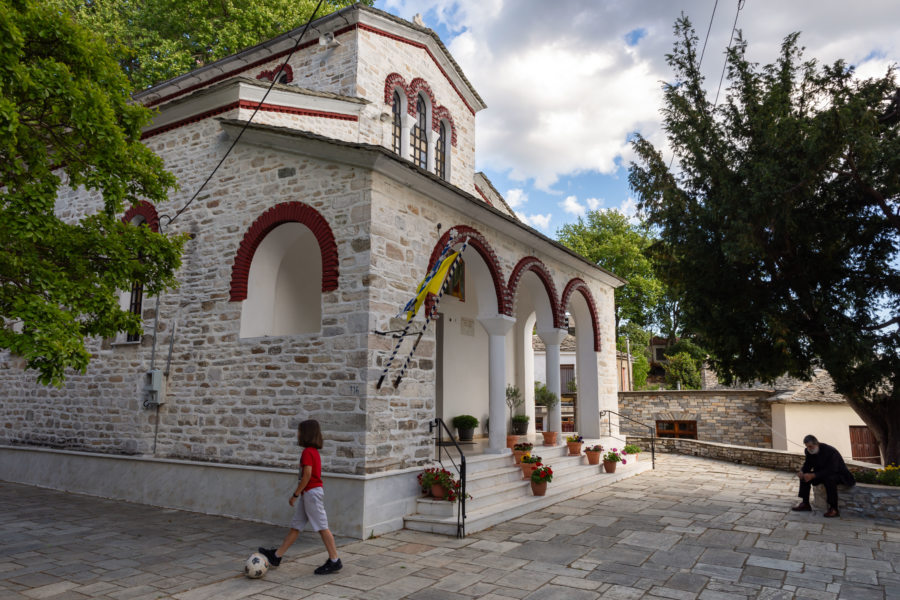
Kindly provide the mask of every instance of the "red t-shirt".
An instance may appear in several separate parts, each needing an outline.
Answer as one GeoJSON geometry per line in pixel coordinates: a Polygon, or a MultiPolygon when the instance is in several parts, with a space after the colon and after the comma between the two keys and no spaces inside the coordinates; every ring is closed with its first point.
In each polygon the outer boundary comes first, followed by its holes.
{"type": "Polygon", "coordinates": [[[307,447],[302,451],[300,463],[300,474],[299,479],[302,480],[304,467],[309,466],[312,468],[311,476],[309,481],[301,494],[314,488],[319,487],[323,487],[323,483],[321,477],[321,460],[320,455],[317,449],[313,447],[307,447]]]}

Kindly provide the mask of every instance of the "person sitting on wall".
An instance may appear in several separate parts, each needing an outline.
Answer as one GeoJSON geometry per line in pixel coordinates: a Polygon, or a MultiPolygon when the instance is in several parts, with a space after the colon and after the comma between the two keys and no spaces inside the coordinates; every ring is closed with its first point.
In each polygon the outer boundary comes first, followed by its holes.
{"type": "Polygon", "coordinates": [[[806,435],[803,440],[805,447],[805,461],[797,475],[800,479],[799,496],[803,501],[791,509],[795,511],[812,511],[809,501],[811,486],[821,484],[825,486],[828,508],[823,517],[830,518],[839,517],[837,485],[855,486],[854,477],[847,467],[840,453],[832,446],[819,442],[814,435],[806,435]]]}

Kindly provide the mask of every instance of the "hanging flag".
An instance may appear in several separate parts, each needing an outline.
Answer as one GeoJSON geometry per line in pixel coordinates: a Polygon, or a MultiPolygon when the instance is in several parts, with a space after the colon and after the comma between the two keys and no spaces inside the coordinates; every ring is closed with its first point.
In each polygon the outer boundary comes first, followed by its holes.
{"type": "Polygon", "coordinates": [[[437,295],[443,286],[451,266],[459,255],[458,251],[452,253],[442,260],[438,262],[432,270],[421,283],[417,290],[416,296],[408,302],[401,313],[401,315],[405,313],[407,322],[412,320],[429,294],[437,295]]]}

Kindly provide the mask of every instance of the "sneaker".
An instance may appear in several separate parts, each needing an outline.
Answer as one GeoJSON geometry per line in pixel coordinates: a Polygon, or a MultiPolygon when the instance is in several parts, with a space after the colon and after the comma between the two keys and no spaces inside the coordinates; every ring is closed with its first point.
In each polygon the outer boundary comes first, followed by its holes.
{"type": "Polygon", "coordinates": [[[258,551],[265,556],[269,563],[270,567],[278,567],[280,564],[282,559],[276,555],[276,548],[268,548],[268,549],[259,546],[258,551]]]}
{"type": "Polygon", "coordinates": [[[806,502],[802,502],[797,505],[792,507],[791,510],[794,511],[811,511],[812,509],[809,503],[806,502]]]}
{"type": "Polygon", "coordinates": [[[338,560],[333,561],[329,559],[321,566],[314,570],[314,574],[319,575],[330,574],[338,571],[342,569],[342,564],[340,558],[336,559],[338,560]]]}
{"type": "Polygon", "coordinates": [[[834,508],[830,508],[823,516],[826,518],[830,518],[839,517],[839,512],[838,510],[834,508]]]}

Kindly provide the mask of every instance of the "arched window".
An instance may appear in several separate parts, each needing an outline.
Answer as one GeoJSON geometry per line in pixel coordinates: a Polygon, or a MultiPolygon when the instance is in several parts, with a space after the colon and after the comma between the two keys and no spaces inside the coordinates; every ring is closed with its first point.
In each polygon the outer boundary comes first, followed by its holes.
{"type": "Polygon", "coordinates": [[[400,154],[401,150],[402,113],[403,109],[401,97],[399,92],[396,89],[393,94],[393,103],[392,112],[393,116],[392,135],[392,148],[395,153],[400,154]]]}
{"type": "Polygon", "coordinates": [[[412,159],[415,164],[421,168],[425,169],[428,167],[427,160],[428,147],[427,134],[427,126],[428,120],[427,109],[427,105],[421,93],[417,98],[416,111],[416,121],[411,132],[412,159]]]}
{"type": "MultiPolygon", "coordinates": [[[[152,231],[157,232],[159,220],[155,207],[151,203],[144,201],[131,207],[122,218],[123,222],[136,227],[149,227],[152,231]]],[[[134,282],[129,290],[122,290],[119,295],[119,305],[121,309],[136,315],[140,318],[142,316],[144,295],[143,286],[140,282],[134,282]]],[[[114,341],[118,343],[126,342],[131,343],[141,342],[141,334],[120,333],[114,341]]],[[[138,260],[144,259],[139,253],[138,260]]]]}
{"type": "Polygon", "coordinates": [[[442,120],[439,125],[439,132],[435,147],[435,174],[442,179],[447,179],[447,128],[446,123],[442,120]]]}

